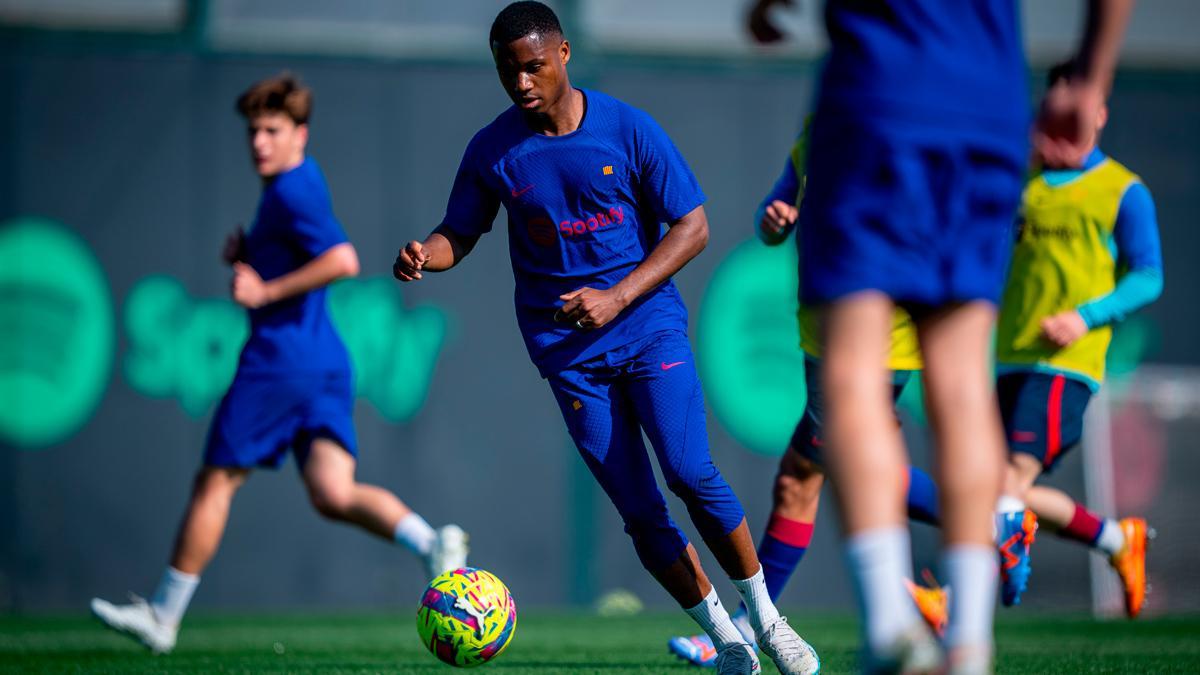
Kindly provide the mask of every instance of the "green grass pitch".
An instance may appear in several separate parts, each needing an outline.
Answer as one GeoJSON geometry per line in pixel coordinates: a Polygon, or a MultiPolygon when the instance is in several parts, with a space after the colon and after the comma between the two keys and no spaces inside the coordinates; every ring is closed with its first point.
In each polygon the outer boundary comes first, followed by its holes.
{"type": "MultiPolygon", "coordinates": [[[[407,611],[391,615],[197,615],[188,619],[175,653],[155,658],[130,641],[105,629],[89,617],[0,617],[0,672],[43,673],[426,673],[447,675],[454,671],[433,658],[417,640],[414,618],[407,611]]],[[[1200,617],[1098,622],[1079,616],[1050,616],[1011,610],[1000,612],[996,673],[1200,673],[1200,617]]],[[[666,654],[665,643],[668,636],[693,629],[684,616],[672,614],[652,614],[616,619],[528,610],[520,615],[514,643],[494,662],[481,667],[484,673],[699,673],[666,654]]],[[[821,653],[824,673],[854,672],[857,637],[855,620],[845,616],[792,614],[796,627],[821,653]]],[[[776,671],[764,663],[764,674],[776,671]]]]}

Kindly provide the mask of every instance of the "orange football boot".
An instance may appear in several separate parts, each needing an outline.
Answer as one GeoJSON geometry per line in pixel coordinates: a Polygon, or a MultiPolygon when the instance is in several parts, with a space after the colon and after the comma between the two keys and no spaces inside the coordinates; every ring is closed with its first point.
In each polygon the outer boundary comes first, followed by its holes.
{"type": "Polygon", "coordinates": [[[948,605],[950,589],[939,585],[931,572],[926,568],[922,573],[928,587],[919,585],[908,579],[904,579],[907,589],[922,617],[930,628],[940,637],[944,636],[948,620],[948,605]]]}
{"type": "Polygon", "coordinates": [[[1152,538],[1152,530],[1148,528],[1144,518],[1125,518],[1118,521],[1125,538],[1125,545],[1120,551],[1110,557],[1110,564],[1117,572],[1123,584],[1126,610],[1128,617],[1132,619],[1138,616],[1143,606],[1146,592],[1146,577],[1145,564],[1148,541],[1152,538]]]}

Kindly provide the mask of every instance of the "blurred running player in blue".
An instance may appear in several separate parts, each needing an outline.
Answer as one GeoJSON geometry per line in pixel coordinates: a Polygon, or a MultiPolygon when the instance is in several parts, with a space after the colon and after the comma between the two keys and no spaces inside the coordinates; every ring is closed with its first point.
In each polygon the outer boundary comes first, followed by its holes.
{"type": "Polygon", "coordinates": [[[315,161],[305,157],[312,92],[286,73],[255,84],[237,100],[237,110],[247,121],[251,156],[264,188],[250,232],[235,231],[226,242],[223,258],[233,267],[232,297],[250,313],[251,332],[241,354],[235,378],[213,418],[204,457],[165,575],[149,601],[134,597],[133,604],[117,605],[96,598],[91,611],[110,627],[134,637],[155,653],[168,653],[175,645],[178,627],[205,568],[218,549],[234,495],[255,468],[278,468],[290,452],[294,453],[313,506],[325,517],[357,526],[380,537],[404,545],[422,558],[429,576],[466,564],[466,538],[460,527],[449,525],[436,531],[388,490],[355,481],[357,446],[352,420],[354,387],[348,354],[326,311],[326,287],[333,281],[358,275],[358,257],[334,214],[326,182],[315,161]]]}
{"type": "Polygon", "coordinates": [[[572,88],[566,71],[572,52],[554,12],[539,2],[517,2],[499,12],[488,38],[501,84],[515,104],[475,135],[465,151],[442,223],[423,241],[409,242],[398,254],[393,273],[404,282],[456,266],[491,228],[501,203],[506,206],[517,318],[531,358],[550,385],[581,456],[622,517],[641,562],[712,639],[718,650],[717,669],[725,673],[759,673],[758,656],[734,626],[698,561],[696,551],[670,517],[642,440],[643,429],[651,442],[668,486],[686,505],[694,524],[746,603],[758,644],[784,673],[814,673],[820,667],[815,653],[780,616],[770,599],[740,503],[710,458],[702,392],[687,334],[687,312],[670,277],[703,249],[708,239],[703,193],[684,159],[661,128],[648,115],[599,92],[572,88]]]}
{"type": "MultiPolygon", "coordinates": [[[[942,667],[943,656],[904,591],[902,580],[912,576],[902,485],[894,480],[905,468],[904,449],[892,415],[889,380],[883,362],[895,304],[907,308],[916,322],[925,366],[926,395],[937,446],[945,544],[941,575],[954,588],[946,641],[950,673],[987,673],[991,666],[993,609],[997,570],[993,525],[1004,460],[1004,439],[989,370],[988,345],[1011,246],[1011,226],[1021,192],[1029,135],[1027,84],[1016,3],[1011,0],[827,0],[824,13],[831,45],[817,97],[809,158],[807,194],[800,212],[802,302],[824,307],[828,466],[841,506],[848,564],[865,617],[865,667],[883,672],[930,672],[942,667]]],[[[1077,78],[1043,109],[1048,150],[1077,166],[1086,154],[1087,108],[1107,90],[1132,0],[1092,0],[1077,78]]],[[[782,0],[759,0],[749,18],[756,35],[771,39],[768,9],[782,0]]]]}

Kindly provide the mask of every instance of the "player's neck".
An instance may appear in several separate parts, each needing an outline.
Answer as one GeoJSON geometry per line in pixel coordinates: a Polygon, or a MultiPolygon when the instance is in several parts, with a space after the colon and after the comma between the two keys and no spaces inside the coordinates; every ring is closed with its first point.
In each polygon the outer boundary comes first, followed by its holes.
{"type": "Polygon", "coordinates": [[[304,162],[306,156],[302,151],[297,158],[294,158],[278,173],[262,177],[262,182],[264,186],[268,185],[280,176],[296,169],[304,162]]]}
{"type": "Polygon", "coordinates": [[[568,93],[560,98],[555,104],[544,113],[537,113],[526,115],[527,124],[536,132],[548,136],[561,136],[574,132],[581,126],[586,110],[586,98],[581,91],[569,86],[568,93]]]}

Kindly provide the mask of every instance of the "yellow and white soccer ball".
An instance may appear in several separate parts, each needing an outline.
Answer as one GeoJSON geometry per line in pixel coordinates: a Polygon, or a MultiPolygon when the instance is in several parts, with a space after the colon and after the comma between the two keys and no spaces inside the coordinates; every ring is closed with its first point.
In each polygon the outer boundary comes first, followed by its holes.
{"type": "Polygon", "coordinates": [[[423,644],[443,662],[459,667],[471,667],[483,664],[499,655],[512,640],[516,625],[516,607],[509,590],[496,576],[484,570],[465,567],[446,572],[433,579],[423,595],[417,614],[417,629],[423,644]]]}

